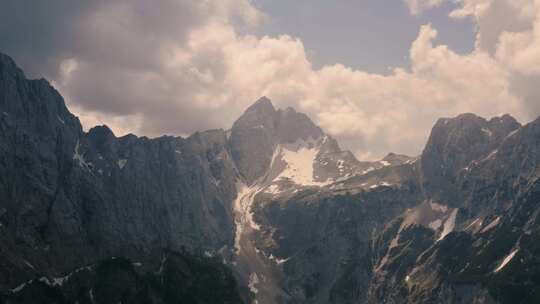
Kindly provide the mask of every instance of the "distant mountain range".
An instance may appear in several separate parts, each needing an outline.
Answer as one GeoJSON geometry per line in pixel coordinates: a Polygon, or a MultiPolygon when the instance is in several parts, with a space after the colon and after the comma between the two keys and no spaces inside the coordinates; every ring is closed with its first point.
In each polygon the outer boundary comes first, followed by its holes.
{"type": "Polygon", "coordinates": [[[251,105],[229,130],[211,130],[196,133],[186,138],[167,136],[152,139],[130,135],[117,138],[107,126],[97,126],[84,133],[78,118],[69,112],[61,95],[45,80],[29,80],[8,56],[0,54],[0,303],[255,303],[259,304],[308,303],[540,303],[540,118],[523,126],[508,114],[487,120],[470,113],[438,120],[420,157],[410,157],[391,153],[378,162],[359,161],[304,115],[291,108],[277,110],[265,96],[251,105]]]}

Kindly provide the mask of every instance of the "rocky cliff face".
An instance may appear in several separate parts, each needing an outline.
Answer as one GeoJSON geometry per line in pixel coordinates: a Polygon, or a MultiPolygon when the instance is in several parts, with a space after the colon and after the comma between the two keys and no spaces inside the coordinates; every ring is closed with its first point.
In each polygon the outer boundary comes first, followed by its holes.
{"type": "Polygon", "coordinates": [[[473,114],[464,114],[452,119],[439,119],[433,128],[421,158],[421,163],[423,170],[423,186],[428,195],[439,200],[446,199],[450,202],[458,199],[459,188],[456,186],[459,173],[473,162],[479,160],[494,150],[508,134],[518,129],[520,125],[515,119],[508,115],[494,118],[488,121],[473,114]]]}
{"type": "Polygon", "coordinates": [[[68,111],[61,96],[44,80],[28,80],[8,56],[0,55],[0,248],[0,303],[33,303],[37,297],[44,303],[262,303],[535,303],[540,301],[539,221],[540,177],[540,120],[522,126],[508,115],[487,120],[470,114],[438,120],[422,154],[416,158],[391,153],[377,162],[360,162],[306,116],[291,109],[277,109],[264,97],[248,108],[229,130],[200,131],[186,138],[166,136],[152,139],[130,135],[118,137],[104,125],[84,132],[77,118],[68,111]]]}
{"type": "Polygon", "coordinates": [[[183,251],[214,255],[219,251],[227,252],[234,244],[234,223],[231,203],[236,195],[236,169],[231,156],[225,131],[217,130],[197,133],[187,138],[164,137],[152,139],[130,135],[118,138],[105,126],[94,128],[87,133],[83,132],[78,119],[68,112],[60,95],[44,80],[27,80],[24,75],[6,55],[0,57],[0,236],[2,238],[0,288],[5,291],[37,276],[60,277],[73,269],[115,256],[123,257],[143,263],[143,270],[154,271],[159,263],[164,250],[183,251]]]}
{"type": "Polygon", "coordinates": [[[487,121],[467,114],[450,120],[439,121],[421,158],[424,190],[426,202],[404,213],[393,225],[388,225],[373,247],[380,252],[374,259],[381,267],[370,285],[368,303],[390,302],[399,303],[536,303],[539,299],[538,294],[530,289],[536,290],[540,282],[534,277],[538,270],[537,249],[532,240],[538,237],[538,160],[536,152],[539,146],[538,120],[522,127],[507,115],[487,121]],[[425,177],[437,174],[439,184],[435,187],[432,180],[425,177]],[[498,126],[487,129],[486,124],[498,126]],[[439,164],[441,170],[437,170],[435,164],[439,164]],[[458,151],[449,154],[445,151],[458,151]]]}

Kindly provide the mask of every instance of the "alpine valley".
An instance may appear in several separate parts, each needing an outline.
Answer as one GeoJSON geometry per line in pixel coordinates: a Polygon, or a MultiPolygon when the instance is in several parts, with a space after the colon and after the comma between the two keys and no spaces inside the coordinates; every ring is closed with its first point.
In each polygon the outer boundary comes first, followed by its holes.
{"type": "Polygon", "coordinates": [[[45,79],[29,80],[8,56],[0,54],[0,303],[171,303],[230,304],[423,303],[540,303],[540,118],[523,126],[508,114],[487,120],[472,114],[438,119],[420,157],[410,157],[391,153],[378,162],[359,161],[305,115],[290,108],[277,110],[267,98],[260,98],[227,130],[200,131],[186,138],[167,136],[152,139],[133,135],[118,137],[106,126],[98,126],[84,132],[78,118],[69,112],[62,97],[45,79]]]}

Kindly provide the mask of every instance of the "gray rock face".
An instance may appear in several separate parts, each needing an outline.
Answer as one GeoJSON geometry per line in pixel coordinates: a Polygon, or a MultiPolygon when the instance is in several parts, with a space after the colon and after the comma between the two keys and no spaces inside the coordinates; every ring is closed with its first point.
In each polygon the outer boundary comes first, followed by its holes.
{"type": "Polygon", "coordinates": [[[264,97],[246,110],[229,131],[219,130],[200,131],[186,138],[166,136],[152,139],[130,135],[117,138],[107,126],[98,126],[84,133],[78,119],[68,111],[61,96],[44,80],[28,80],[9,57],[0,54],[0,303],[26,303],[38,297],[59,303],[108,303],[119,299],[151,299],[150,303],[176,303],[189,294],[201,303],[216,303],[215,294],[226,303],[260,303],[540,303],[540,218],[540,119],[523,126],[507,115],[489,120],[470,114],[438,120],[420,157],[415,158],[391,153],[378,162],[361,162],[327,135],[306,116],[292,109],[278,110],[264,97]],[[90,267],[60,286],[50,283],[86,267],[90,267]],[[97,284],[102,278],[120,282],[113,289],[97,284]],[[239,282],[240,300],[235,284],[225,267],[231,269],[239,282]],[[105,277],[89,266],[106,264],[105,277]],[[101,299],[90,300],[90,290],[99,290],[101,299]],[[203,293],[205,287],[216,289],[219,293],[203,293]],[[164,262],[163,256],[171,257],[171,266],[164,262]]]}
{"type": "Polygon", "coordinates": [[[377,231],[383,228],[383,223],[397,216],[405,209],[414,205],[418,198],[413,185],[398,188],[382,187],[373,191],[364,191],[354,194],[345,192],[340,194],[332,192],[322,193],[312,190],[306,190],[284,200],[267,202],[259,213],[263,229],[261,234],[273,240],[262,238],[259,246],[279,260],[286,276],[285,284],[291,295],[290,303],[353,303],[365,300],[372,267],[370,259],[370,241],[377,231]]]}
{"type": "Polygon", "coordinates": [[[107,257],[121,256],[155,265],[159,260],[163,249],[180,251],[184,248],[193,252],[214,252],[231,248],[234,242],[234,224],[231,203],[236,195],[235,185],[237,172],[231,156],[225,130],[216,130],[197,133],[187,138],[164,137],[152,139],[130,135],[118,138],[105,126],[94,128],[87,133],[83,132],[78,119],[68,112],[60,95],[45,80],[27,80],[24,75],[7,56],[0,56],[0,211],[0,226],[3,248],[0,255],[5,271],[0,272],[0,288],[5,290],[33,277],[36,273],[58,276],[65,272],[107,257]]]}
{"type": "Polygon", "coordinates": [[[457,200],[457,192],[456,186],[459,171],[465,168],[473,161],[477,160],[493,151],[507,135],[519,128],[520,124],[508,115],[492,119],[488,121],[473,114],[464,114],[452,119],[439,119],[433,129],[421,157],[424,190],[436,199],[446,199],[457,200]]]}
{"type": "Polygon", "coordinates": [[[276,117],[277,113],[273,106],[268,99],[262,98],[249,108],[246,111],[234,124],[231,130],[230,141],[232,154],[238,166],[239,171],[250,184],[263,175],[270,163],[275,145],[275,133],[277,121],[276,117]]]}
{"type": "Polygon", "coordinates": [[[436,126],[422,157],[422,183],[426,186],[426,177],[438,172],[439,186],[428,185],[425,195],[432,208],[439,211],[439,218],[435,217],[427,224],[421,222],[426,216],[412,218],[410,211],[397,218],[409,223],[405,225],[388,225],[373,247],[380,252],[375,258],[376,263],[384,265],[373,278],[367,302],[374,303],[388,302],[397,303],[533,303],[540,299],[538,293],[525,291],[531,288],[536,289],[540,282],[532,277],[539,269],[535,256],[538,248],[530,242],[538,237],[538,196],[537,192],[539,159],[536,152],[539,146],[538,120],[522,127],[516,127],[515,121],[507,116],[488,121],[488,126],[495,124],[496,128],[489,128],[497,141],[482,141],[479,131],[485,133],[486,121],[467,115],[467,122],[463,122],[464,116],[441,124],[450,126],[436,126]],[[432,163],[435,157],[441,162],[440,171],[423,165],[432,163]],[[450,232],[444,236],[445,227],[451,227],[450,232]],[[451,123],[458,123],[462,126],[457,128],[451,123]],[[475,128],[471,122],[480,123],[475,128]],[[433,202],[444,202],[441,206],[433,202]],[[419,231],[411,234],[411,230],[419,231]]]}

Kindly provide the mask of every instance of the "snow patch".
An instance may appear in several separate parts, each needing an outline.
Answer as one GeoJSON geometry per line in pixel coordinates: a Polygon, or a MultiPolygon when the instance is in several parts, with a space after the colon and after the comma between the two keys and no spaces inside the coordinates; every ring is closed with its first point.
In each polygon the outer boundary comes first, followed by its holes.
{"type": "MultiPolygon", "coordinates": [[[[64,276],[50,279],[47,277],[41,277],[37,279],[40,282],[42,282],[52,287],[57,286],[61,286],[69,280],[73,274],[75,274],[83,270],[90,270],[94,267],[92,266],[86,266],[78,268],[64,276]]],[[[14,293],[16,293],[22,290],[26,285],[34,283],[34,279],[31,280],[23,283],[16,287],[10,290],[14,293]]]]}
{"type": "Polygon", "coordinates": [[[464,230],[467,230],[472,227],[477,223],[480,221],[481,224],[481,220],[482,219],[478,218],[476,219],[467,226],[464,230]]]}
{"type": "Polygon", "coordinates": [[[379,162],[383,165],[381,166],[390,166],[390,163],[387,161],[383,161],[385,160],[379,162]]]}
{"type": "Polygon", "coordinates": [[[27,282],[23,283],[16,287],[12,289],[11,288],[11,292],[16,293],[20,292],[25,287],[27,283],[25,283],[27,282]]]}
{"type": "Polygon", "coordinates": [[[71,276],[71,274],[68,275],[63,277],[55,278],[53,278],[52,281],[46,280],[48,281],[50,285],[55,286],[62,286],[71,276]]]}
{"type": "Polygon", "coordinates": [[[506,256],[502,262],[494,271],[494,272],[498,272],[501,270],[512,260],[515,255],[519,250],[520,249],[516,249],[511,252],[511,253],[506,256]]]}
{"type": "Polygon", "coordinates": [[[429,203],[432,210],[435,211],[445,213],[447,212],[448,208],[447,206],[436,203],[431,202],[429,203]]]}
{"type": "Polygon", "coordinates": [[[389,249],[391,249],[397,246],[398,244],[401,230],[401,226],[400,229],[396,234],[396,235],[392,240],[389,245],[389,249]]]}
{"type": "Polygon", "coordinates": [[[30,268],[34,270],[36,270],[34,266],[30,263],[28,261],[24,260],[25,265],[26,265],[30,268]]]}
{"type": "Polygon", "coordinates": [[[240,241],[242,235],[245,229],[248,228],[255,230],[260,230],[260,226],[254,221],[253,217],[252,206],[254,199],[256,195],[261,189],[257,187],[249,187],[241,182],[237,182],[237,196],[233,205],[236,214],[235,219],[236,228],[235,239],[235,247],[238,253],[241,250],[240,241]]]}
{"type": "Polygon", "coordinates": [[[513,131],[508,134],[505,138],[507,138],[511,137],[517,133],[520,129],[517,129],[513,131]]]}
{"type": "Polygon", "coordinates": [[[481,230],[481,233],[483,233],[488,231],[492,229],[498,225],[500,221],[500,216],[499,216],[494,220],[481,230]]]}
{"type": "Polygon", "coordinates": [[[79,151],[80,147],[80,143],[78,139],[74,151],[73,160],[76,160],[78,163],[80,167],[84,168],[89,169],[89,165],[86,162],[83,155],[79,153],[81,152],[79,151]]]}
{"type": "Polygon", "coordinates": [[[123,169],[124,167],[127,163],[127,159],[121,159],[117,161],[117,164],[120,169],[123,169]]]}
{"type": "Polygon", "coordinates": [[[213,184],[217,187],[219,187],[221,183],[221,180],[219,180],[213,177],[211,177],[211,183],[213,184]]]}
{"type": "Polygon", "coordinates": [[[259,279],[256,273],[251,273],[249,279],[248,287],[252,293],[257,294],[258,292],[258,288],[257,290],[256,286],[259,282],[259,279]]]}
{"type": "Polygon", "coordinates": [[[389,183],[385,181],[383,181],[376,184],[372,185],[368,188],[371,189],[373,189],[384,186],[389,187],[390,187],[394,184],[389,183]]]}
{"type": "Polygon", "coordinates": [[[168,258],[167,256],[163,256],[161,259],[160,264],[160,266],[158,270],[157,274],[162,274],[164,270],[165,263],[166,263],[168,258]]]}
{"type": "Polygon", "coordinates": [[[40,278],[40,281],[45,282],[49,285],[52,286],[62,286],[66,281],[70,279],[72,275],[84,270],[90,270],[94,267],[92,266],[86,266],[84,267],[80,267],[73,271],[62,277],[53,278],[52,280],[47,279],[49,278],[44,277],[40,278]]]}
{"type": "Polygon", "coordinates": [[[363,170],[361,174],[366,174],[376,169],[374,167],[370,167],[368,168],[364,170],[363,170]]]}
{"type": "Polygon", "coordinates": [[[493,135],[491,131],[489,129],[483,128],[481,129],[482,131],[483,132],[490,137],[493,135]]]}
{"type": "Polygon", "coordinates": [[[280,144],[276,149],[272,163],[273,165],[279,157],[286,164],[284,170],[273,180],[288,179],[298,185],[313,186],[320,186],[328,184],[314,181],[314,170],[313,165],[320,150],[320,145],[317,139],[310,138],[306,141],[301,139],[291,144],[280,144]]]}
{"type": "Polygon", "coordinates": [[[483,160],[482,158],[482,162],[485,161],[486,161],[495,157],[498,152],[498,150],[496,149],[494,150],[487,155],[483,160]]]}
{"type": "Polygon", "coordinates": [[[455,222],[457,214],[458,209],[457,208],[452,211],[452,212],[445,222],[444,225],[443,232],[442,230],[441,235],[438,240],[439,241],[443,240],[446,236],[447,235],[453,231],[455,226],[455,222]]]}
{"type": "Polygon", "coordinates": [[[274,184],[270,185],[270,186],[266,188],[265,192],[268,193],[273,194],[277,194],[281,192],[280,189],[279,185],[275,184],[274,184]]]}
{"type": "Polygon", "coordinates": [[[429,227],[434,230],[438,230],[442,224],[442,220],[440,219],[436,219],[438,220],[432,221],[429,225],[429,227]]]}
{"type": "Polygon", "coordinates": [[[283,259],[275,258],[276,263],[279,265],[280,265],[288,261],[290,258],[283,259]]]}
{"type": "Polygon", "coordinates": [[[405,164],[411,164],[416,163],[419,159],[419,157],[414,157],[416,158],[412,158],[406,161],[405,160],[405,164]]]}
{"type": "Polygon", "coordinates": [[[272,254],[270,254],[270,257],[269,255],[268,259],[273,261],[278,265],[280,265],[288,261],[290,258],[281,259],[276,257],[272,254]]]}

